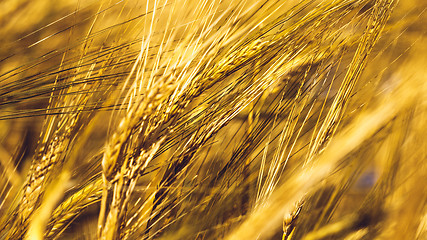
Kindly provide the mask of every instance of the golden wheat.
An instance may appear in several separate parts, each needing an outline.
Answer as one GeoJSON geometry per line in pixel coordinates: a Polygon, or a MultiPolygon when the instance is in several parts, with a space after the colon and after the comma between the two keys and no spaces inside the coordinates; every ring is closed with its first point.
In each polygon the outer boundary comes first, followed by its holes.
{"type": "Polygon", "coordinates": [[[0,50],[0,182],[3,186],[0,192],[0,239],[316,239],[424,239],[427,233],[426,144],[426,113],[425,28],[427,4],[420,0],[314,0],[292,1],[267,0],[227,1],[212,0],[96,1],[47,1],[7,0],[0,3],[2,23],[0,33],[4,36],[0,50]]]}

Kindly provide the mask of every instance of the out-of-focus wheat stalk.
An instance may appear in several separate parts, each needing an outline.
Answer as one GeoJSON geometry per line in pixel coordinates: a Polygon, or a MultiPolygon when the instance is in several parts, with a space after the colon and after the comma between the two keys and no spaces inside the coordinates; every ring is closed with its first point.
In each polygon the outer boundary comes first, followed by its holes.
{"type": "Polygon", "coordinates": [[[0,3],[0,32],[3,37],[0,58],[0,183],[1,239],[287,239],[423,239],[426,235],[427,190],[424,183],[426,178],[426,110],[425,31],[423,27],[427,6],[423,1],[364,0],[240,1],[197,0],[107,1],[47,1],[7,0],[0,3]]]}

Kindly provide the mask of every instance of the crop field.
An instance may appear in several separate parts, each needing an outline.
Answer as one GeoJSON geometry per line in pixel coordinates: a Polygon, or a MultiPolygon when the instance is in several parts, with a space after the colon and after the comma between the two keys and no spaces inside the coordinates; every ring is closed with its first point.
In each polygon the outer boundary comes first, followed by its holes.
{"type": "Polygon", "coordinates": [[[31,239],[137,239],[150,240],[211,239],[244,240],[254,239],[305,240],[416,240],[427,240],[427,1],[422,0],[50,0],[0,0],[0,240],[31,239]]]}

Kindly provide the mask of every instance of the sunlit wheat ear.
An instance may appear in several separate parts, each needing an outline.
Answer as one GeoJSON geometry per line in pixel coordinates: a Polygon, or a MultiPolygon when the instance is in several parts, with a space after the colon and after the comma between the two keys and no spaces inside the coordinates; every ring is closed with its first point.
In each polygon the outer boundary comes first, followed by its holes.
{"type": "Polygon", "coordinates": [[[53,211],[50,222],[48,223],[46,231],[46,238],[55,238],[61,234],[67,227],[70,221],[71,221],[79,214],[89,205],[100,200],[101,192],[102,181],[97,180],[85,186],[77,192],[70,198],[64,201],[53,211]]]}
{"type": "MultiPolygon", "coordinates": [[[[26,228],[29,220],[34,212],[38,207],[47,185],[55,175],[60,173],[57,168],[63,164],[65,160],[66,150],[72,142],[77,127],[80,127],[79,117],[80,117],[78,112],[72,116],[68,115],[64,115],[57,118],[55,117],[49,118],[46,122],[44,135],[42,135],[39,143],[40,147],[33,160],[28,178],[24,190],[23,196],[18,208],[18,216],[14,224],[20,228],[26,228]]],[[[55,106],[66,106],[70,104],[75,104],[83,106],[88,96],[82,95],[75,98],[64,99],[55,106]]],[[[14,238],[25,232],[19,231],[11,234],[10,238],[14,238]]]]}

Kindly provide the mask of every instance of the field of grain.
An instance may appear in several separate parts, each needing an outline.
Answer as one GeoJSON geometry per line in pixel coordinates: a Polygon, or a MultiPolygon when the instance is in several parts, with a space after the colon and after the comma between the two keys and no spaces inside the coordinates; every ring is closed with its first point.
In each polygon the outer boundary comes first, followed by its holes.
{"type": "Polygon", "coordinates": [[[225,239],[229,240],[268,239],[296,240],[357,239],[427,239],[427,2],[422,0],[99,0],[1,0],[0,5],[0,175],[0,239],[225,239]]]}

